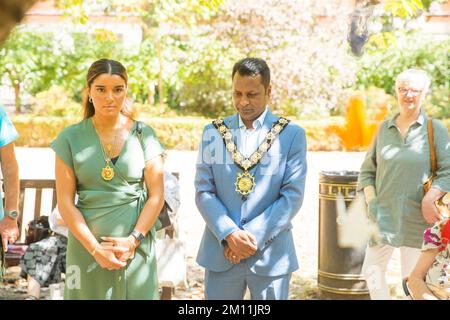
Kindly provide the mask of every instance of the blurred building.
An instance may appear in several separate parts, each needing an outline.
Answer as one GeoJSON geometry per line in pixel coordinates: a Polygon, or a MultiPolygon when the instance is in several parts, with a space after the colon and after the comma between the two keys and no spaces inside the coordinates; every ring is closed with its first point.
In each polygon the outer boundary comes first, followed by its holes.
{"type": "MultiPolygon", "coordinates": [[[[143,38],[143,34],[141,24],[138,16],[122,12],[121,11],[120,16],[116,13],[112,12],[105,13],[102,7],[95,7],[89,6],[88,19],[85,25],[70,26],[72,31],[76,31],[92,33],[96,30],[107,30],[112,32],[118,36],[123,42],[126,48],[130,48],[139,44],[143,38]]],[[[26,14],[22,23],[36,31],[55,32],[62,30],[67,29],[67,23],[71,19],[64,15],[63,11],[54,6],[54,0],[49,1],[38,1],[26,14]]]]}
{"type": "MultiPolygon", "coordinates": [[[[124,12],[119,14],[112,12],[105,13],[101,6],[97,7],[93,6],[89,6],[88,18],[86,24],[71,24],[71,19],[62,10],[57,8],[54,4],[54,0],[47,1],[39,1],[26,13],[24,18],[21,23],[22,27],[38,32],[51,32],[63,37],[71,32],[84,33],[95,33],[101,31],[105,31],[113,33],[117,39],[121,41],[126,49],[132,50],[137,48],[143,39],[143,33],[139,17],[135,15],[124,12]]],[[[15,110],[14,89],[10,86],[0,79],[0,103],[5,106],[9,113],[13,113],[15,110]]],[[[22,91],[21,96],[21,101],[22,109],[28,109],[30,105],[30,97],[26,92],[22,91]]],[[[61,42],[65,40],[62,37],[61,42]]]]}

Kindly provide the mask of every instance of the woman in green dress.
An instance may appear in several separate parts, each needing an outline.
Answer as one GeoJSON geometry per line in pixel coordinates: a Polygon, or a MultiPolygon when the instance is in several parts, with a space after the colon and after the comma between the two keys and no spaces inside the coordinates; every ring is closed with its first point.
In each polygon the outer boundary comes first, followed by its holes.
{"type": "Polygon", "coordinates": [[[62,130],[51,146],[56,154],[56,185],[59,210],[69,229],[67,253],[65,299],[158,299],[158,287],[154,241],[155,237],[155,224],[163,204],[163,163],[161,155],[163,150],[154,133],[150,127],[133,120],[126,110],[127,80],[126,71],[122,64],[113,60],[102,59],[92,63],[87,75],[87,82],[89,98],[84,107],[84,120],[62,130]],[[74,204],[75,193],[79,195],[78,202],[74,204]]]}

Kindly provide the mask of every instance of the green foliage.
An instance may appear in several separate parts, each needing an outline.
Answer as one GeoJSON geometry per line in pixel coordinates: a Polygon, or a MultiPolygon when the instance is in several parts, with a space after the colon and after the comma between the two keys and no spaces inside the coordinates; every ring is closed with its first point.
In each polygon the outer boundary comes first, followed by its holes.
{"type": "Polygon", "coordinates": [[[392,13],[392,15],[404,19],[408,18],[415,17],[417,13],[417,11],[423,9],[423,4],[421,0],[386,0],[384,6],[385,10],[392,13]]]}
{"type": "Polygon", "coordinates": [[[68,117],[77,118],[81,119],[82,108],[80,104],[74,102],[71,93],[64,88],[59,86],[52,86],[49,90],[38,93],[32,100],[32,106],[31,104],[32,113],[38,116],[47,116],[68,117]]]}
{"type": "Polygon", "coordinates": [[[183,150],[197,150],[204,126],[211,122],[207,119],[185,118],[164,119],[156,118],[145,119],[144,117],[143,121],[151,126],[155,131],[159,140],[166,149],[183,150]]]}
{"type": "Polygon", "coordinates": [[[369,39],[365,47],[365,52],[370,55],[370,54],[385,53],[391,49],[396,48],[397,46],[397,39],[393,32],[382,32],[381,33],[372,35],[369,39]]]}
{"type": "Polygon", "coordinates": [[[122,61],[130,68],[138,72],[129,78],[137,77],[129,91],[137,103],[165,104],[183,114],[200,114],[212,116],[224,115],[233,111],[230,94],[231,79],[230,75],[233,64],[239,59],[251,55],[265,58],[271,67],[273,82],[273,108],[286,114],[310,118],[327,116],[345,101],[344,89],[352,84],[354,65],[351,57],[347,56],[345,40],[340,35],[347,31],[345,17],[337,4],[319,3],[313,0],[298,2],[287,0],[274,1],[270,0],[238,2],[228,1],[179,0],[163,1],[145,1],[133,0],[130,5],[125,1],[91,1],[86,2],[102,3],[105,12],[126,10],[140,16],[146,41],[151,44],[151,55],[142,54],[135,58],[128,56],[122,61]],[[338,21],[333,25],[316,23],[329,9],[338,21]],[[151,57],[145,63],[139,60],[151,57]]]}
{"type": "Polygon", "coordinates": [[[156,50],[153,42],[146,38],[141,44],[137,53],[131,53],[124,57],[121,61],[126,66],[129,80],[128,85],[128,93],[134,101],[143,102],[147,101],[152,104],[155,93],[155,86],[157,85],[158,73],[158,68],[156,56],[156,50]]]}
{"type": "Polygon", "coordinates": [[[401,34],[400,30],[408,30],[409,28],[408,23],[420,17],[424,12],[429,10],[432,3],[443,3],[448,0],[385,0],[383,3],[384,13],[380,15],[376,14],[370,18],[370,24],[381,24],[381,32],[370,35],[368,42],[365,46],[365,51],[371,53],[379,51],[386,52],[397,45],[397,37],[401,34]]]}
{"type": "Polygon", "coordinates": [[[446,118],[448,119],[444,119],[442,120],[444,124],[447,128],[449,131],[450,133],[450,118],[446,118]]]}
{"type": "MultiPolygon", "coordinates": [[[[33,95],[43,91],[49,96],[52,86],[61,87],[70,94],[67,103],[72,99],[80,103],[86,74],[92,62],[100,58],[110,58],[121,61],[127,68],[129,76],[128,94],[146,114],[166,116],[176,114],[203,115],[214,117],[226,115],[234,111],[230,95],[232,66],[238,59],[250,55],[261,57],[267,60],[272,72],[272,108],[284,115],[315,119],[339,113],[355,80],[355,62],[347,53],[347,45],[343,36],[347,31],[346,17],[339,5],[310,0],[299,1],[283,0],[255,0],[242,2],[219,0],[173,0],[159,1],[137,0],[57,0],[56,5],[75,18],[69,26],[55,34],[39,33],[19,27],[0,54],[0,75],[7,73],[12,82],[33,95]],[[138,48],[124,48],[121,41],[112,33],[103,29],[93,30],[84,24],[87,14],[112,13],[120,19],[128,15],[138,17],[143,28],[144,39],[138,48]],[[316,23],[331,12],[336,23],[316,23]]],[[[439,44],[413,39],[406,46],[391,32],[372,37],[367,47],[370,54],[359,60],[358,85],[363,88],[377,86],[391,93],[394,76],[408,66],[422,67],[431,72],[435,80],[428,108],[433,115],[444,116],[449,113],[448,92],[448,40],[439,44]]],[[[395,16],[407,20],[413,18],[420,10],[427,9],[432,1],[406,0],[387,0],[385,6],[391,20],[395,16]]],[[[55,107],[54,113],[65,113],[60,107],[55,107]]]]}
{"type": "MultiPolygon", "coordinates": [[[[211,120],[203,119],[176,118],[174,119],[144,118],[139,118],[154,128],[161,143],[168,149],[189,150],[197,150],[203,127],[211,120]]],[[[14,124],[20,135],[17,141],[17,146],[34,147],[48,147],[62,129],[81,120],[73,117],[46,116],[20,115],[12,118],[14,124]]]]}
{"type": "Polygon", "coordinates": [[[223,7],[215,29],[218,39],[227,40],[245,56],[255,56],[265,59],[271,69],[272,86],[271,105],[278,112],[303,118],[314,119],[328,116],[346,101],[345,90],[354,82],[354,61],[347,53],[347,44],[343,36],[347,31],[347,19],[342,7],[338,3],[309,0],[300,1],[282,0],[259,0],[257,1],[227,1],[227,6],[223,7]],[[333,23],[318,22],[327,14],[332,15],[333,23]]]}
{"type": "Polygon", "coordinates": [[[0,74],[6,74],[12,84],[18,84],[23,89],[32,94],[44,90],[48,88],[48,84],[54,79],[57,74],[57,69],[59,64],[58,57],[53,35],[50,33],[34,33],[27,31],[23,31],[20,29],[15,29],[3,46],[0,52],[0,74]]]}
{"type": "Polygon", "coordinates": [[[123,55],[124,50],[121,42],[117,41],[117,37],[109,31],[97,29],[91,34],[79,32],[70,33],[66,32],[61,35],[63,47],[61,49],[59,75],[53,79],[52,84],[60,85],[72,92],[77,101],[81,101],[81,94],[86,82],[86,74],[89,67],[94,61],[103,58],[121,60],[123,55]]]}
{"type": "Polygon", "coordinates": [[[449,85],[447,82],[447,86],[443,86],[433,89],[432,93],[429,96],[426,102],[426,106],[425,107],[428,113],[432,116],[443,119],[450,119],[450,94],[449,85]]]}
{"type": "Polygon", "coordinates": [[[449,102],[450,90],[450,39],[440,40],[433,40],[416,34],[412,34],[398,39],[398,46],[387,51],[364,56],[359,62],[359,67],[357,73],[357,83],[360,88],[366,89],[373,86],[384,89],[389,94],[393,95],[395,90],[394,86],[396,77],[399,73],[408,68],[419,68],[427,71],[432,78],[431,93],[426,103],[428,109],[432,116],[442,118],[447,118],[450,114],[450,106],[449,102]]]}
{"type": "Polygon", "coordinates": [[[22,115],[12,117],[12,120],[16,129],[19,133],[19,137],[16,141],[16,146],[31,147],[49,147],[50,143],[54,140],[61,130],[70,125],[76,122],[76,121],[70,118],[40,116],[22,115]]]}
{"type": "Polygon", "coordinates": [[[184,55],[184,63],[180,65],[178,76],[179,86],[179,91],[178,98],[183,108],[191,114],[198,114],[213,117],[228,115],[234,112],[234,108],[231,102],[231,71],[235,62],[242,57],[239,51],[230,46],[225,42],[204,37],[199,37],[194,41],[190,41],[184,55]]]}
{"type": "Polygon", "coordinates": [[[12,34],[0,52],[0,74],[6,74],[12,84],[19,84],[21,89],[33,95],[39,92],[45,91],[54,85],[62,86],[73,94],[77,100],[81,102],[81,93],[84,86],[86,73],[91,63],[100,58],[110,58],[121,60],[124,50],[113,33],[103,30],[96,30],[91,34],[77,32],[71,33],[64,30],[57,34],[51,33],[39,33],[23,28],[17,28],[12,34]]]}

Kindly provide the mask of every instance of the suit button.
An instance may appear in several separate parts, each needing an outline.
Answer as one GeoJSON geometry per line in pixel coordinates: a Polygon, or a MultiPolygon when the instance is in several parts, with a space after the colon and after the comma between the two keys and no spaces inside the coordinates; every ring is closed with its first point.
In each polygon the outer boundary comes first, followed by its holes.
{"type": "Polygon", "coordinates": [[[248,220],[244,218],[241,220],[241,224],[245,224],[247,221],[248,220]]]}

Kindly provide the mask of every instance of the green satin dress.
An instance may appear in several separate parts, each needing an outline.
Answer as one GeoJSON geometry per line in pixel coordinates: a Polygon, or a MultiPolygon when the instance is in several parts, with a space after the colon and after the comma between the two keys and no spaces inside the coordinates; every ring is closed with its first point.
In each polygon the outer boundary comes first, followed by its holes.
{"type": "MultiPolygon", "coordinates": [[[[92,117],[61,130],[57,138],[52,142],[51,147],[66,164],[73,169],[77,180],[77,187],[78,200],[76,206],[82,214],[89,228],[100,243],[103,236],[122,237],[128,236],[134,228],[147,197],[147,193],[144,188],[143,171],[146,161],[162,154],[163,150],[152,128],[143,124],[141,139],[136,134],[136,121],[131,132],[127,139],[115,164],[110,163],[116,173],[111,181],[105,181],[101,176],[101,171],[105,164],[99,139],[92,124],[92,117]]],[[[64,299],[159,299],[158,293],[157,268],[155,252],[155,227],[153,227],[137,249],[134,259],[129,261],[126,267],[119,270],[109,270],[101,268],[90,254],[69,231],[67,252],[66,279],[64,299]]]]}

